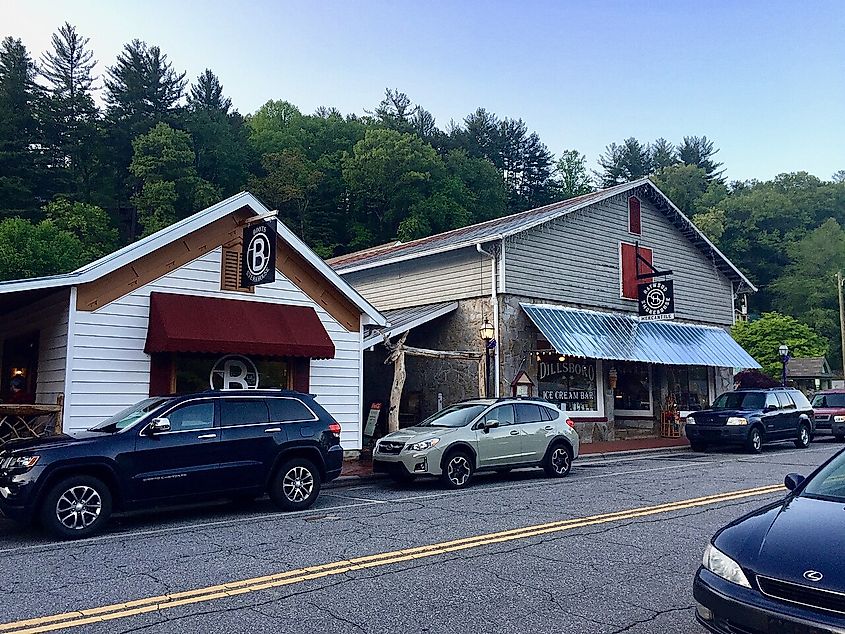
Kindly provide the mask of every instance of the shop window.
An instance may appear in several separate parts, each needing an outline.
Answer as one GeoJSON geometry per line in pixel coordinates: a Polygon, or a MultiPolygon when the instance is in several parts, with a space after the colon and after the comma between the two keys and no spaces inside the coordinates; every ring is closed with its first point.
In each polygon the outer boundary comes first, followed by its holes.
{"type": "Polygon", "coordinates": [[[596,360],[564,357],[557,354],[544,352],[539,354],[538,369],[539,395],[543,398],[558,405],[562,409],[574,412],[582,412],[599,413],[600,409],[596,360]]]}
{"type": "Polygon", "coordinates": [[[242,272],[242,247],[240,243],[229,244],[224,246],[222,250],[221,271],[221,290],[250,293],[254,293],[254,287],[245,287],[241,286],[242,272]]]}
{"type": "Polygon", "coordinates": [[[651,370],[649,365],[642,363],[619,363],[615,366],[616,374],[616,387],[614,391],[614,408],[616,413],[635,415],[642,414],[650,414],[652,410],[651,379],[651,370]]]}
{"type": "MultiPolygon", "coordinates": [[[[173,394],[186,394],[203,391],[210,389],[212,372],[222,355],[180,353],[173,356],[172,366],[173,378],[173,394]]],[[[250,366],[249,376],[245,377],[252,387],[289,389],[291,385],[291,371],[289,361],[284,359],[247,359],[245,365],[250,366]],[[257,376],[252,376],[252,364],[257,372],[257,376]]]]}
{"type": "Polygon", "coordinates": [[[629,232],[633,234],[640,235],[641,233],[641,204],[638,198],[633,196],[628,198],[628,210],[629,232]]]}
{"type": "MultiPolygon", "coordinates": [[[[636,300],[638,297],[638,285],[650,281],[648,278],[641,279],[637,279],[637,270],[636,245],[627,243],[621,243],[620,266],[620,274],[621,296],[624,298],[636,300]]],[[[650,266],[653,262],[653,253],[651,249],[640,247],[639,250],[640,255],[650,266]]],[[[645,274],[649,272],[648,266],[640,261],[639,268],[640,274],[645,274]]]]}
{"type": "Polygon", "coordinates": [[[203,402],[183,406],[171,411],[167,414],[167,418],[170,422],[172,432],[187,431],[195,431],[214,427],[214,405],[212,401],[208,400],[203,402]]]}
{"type": "Polygon", "coordinates": [[[670,369],[669,376],[669,391],[672,395],[676,406],[679,411],[697,411],[709,408],[708,370],[704,367],[670,369]]]}
{"type": "Polygon", "coordinates": [[[267,404],[263,398],[252,398],[250,399],[221,399],[220,403],[221,413],[221,427],[261,424],[265,424],[269,423],[269,416],[267,404]]]}

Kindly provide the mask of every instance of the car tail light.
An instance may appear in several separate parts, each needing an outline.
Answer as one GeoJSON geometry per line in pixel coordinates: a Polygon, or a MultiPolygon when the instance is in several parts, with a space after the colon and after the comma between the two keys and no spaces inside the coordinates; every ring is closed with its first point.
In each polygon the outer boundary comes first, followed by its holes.
{"type": "Polygon", "coordinates": [[[334,421],[329,424],[328,429],[331,433],[340,438],[341,429],[341,425],[334,421]]]}
{"type": "Polygon", "coordinates": [[[566,421],[566,423],[570,428],[575,429],[575,423],[571,418],[567,418],[566,421]]]}

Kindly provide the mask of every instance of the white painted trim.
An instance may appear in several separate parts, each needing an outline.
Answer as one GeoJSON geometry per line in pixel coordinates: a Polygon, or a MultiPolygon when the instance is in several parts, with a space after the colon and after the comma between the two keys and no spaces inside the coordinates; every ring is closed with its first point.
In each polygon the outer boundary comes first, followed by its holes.
{"type": "Polygon", "coordinates": [[[71,388],[72,384],[73,362],[75,356],[73,352],[76,332],[76,319],[77,287],[73,285],[70,289],[67,328],[67,335],[65,355],[65,372],[63,393],[64,397],[62,416],[62,420],[63,428],[69,418],[69,413],[72,406],[72,393],[71,388]]]}
{"type": "Polygon", "coordinates": [[[506,288],[506,240],[504,236],[501,240],[501,256],[499,262],[499,275],[500,293],[503,294],[507,293],[506,288]]]}
{"type": "Polygon", "coordinates": [[[364,340],[364,325],[362,320],[359,330],[359,346],[360,352],[358,355],[358,421],[359,428],[358,443],[360,449],[365,448],[363,443],[365,422],[364,413],[364,348],[363,344],[364,340]]]}

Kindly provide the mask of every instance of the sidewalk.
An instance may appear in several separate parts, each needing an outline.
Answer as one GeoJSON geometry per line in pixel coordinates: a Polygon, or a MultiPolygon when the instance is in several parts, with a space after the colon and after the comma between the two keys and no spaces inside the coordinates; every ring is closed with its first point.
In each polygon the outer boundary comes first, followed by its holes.
{"type": "MultiPolygon", "coordinates": [[[[689,446],[688,439],[683,438],[644,438],[606,442],[588,443],[580,445],[580,456],[595,456],[618,453],[623,454],[631,452],[644,452],[656,450],[670,450],[689,446]]],[[[353,483],[365,480],[384,477],[380,474],[373,474],[371,461],[348,460],[344,461],[342,475],[334,482],[343,483],[353,483]]]]}

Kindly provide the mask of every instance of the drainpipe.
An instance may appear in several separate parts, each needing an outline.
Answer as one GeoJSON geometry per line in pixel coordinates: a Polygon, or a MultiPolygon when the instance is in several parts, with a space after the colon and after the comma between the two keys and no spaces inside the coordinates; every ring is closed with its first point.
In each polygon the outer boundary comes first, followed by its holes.
{"type": "Polygon", "coordinates": [[[499,306],[497,288],[497,259],[495,254],[484,250],[480,243],[476,243],[476,248],[478,252],[491,258],[491,292],[490,301],[493,314],[493,318],[494,336],[496,343],[494,350],[494,397],[500,397],[500,340],[499,317],[499,306]]]}

